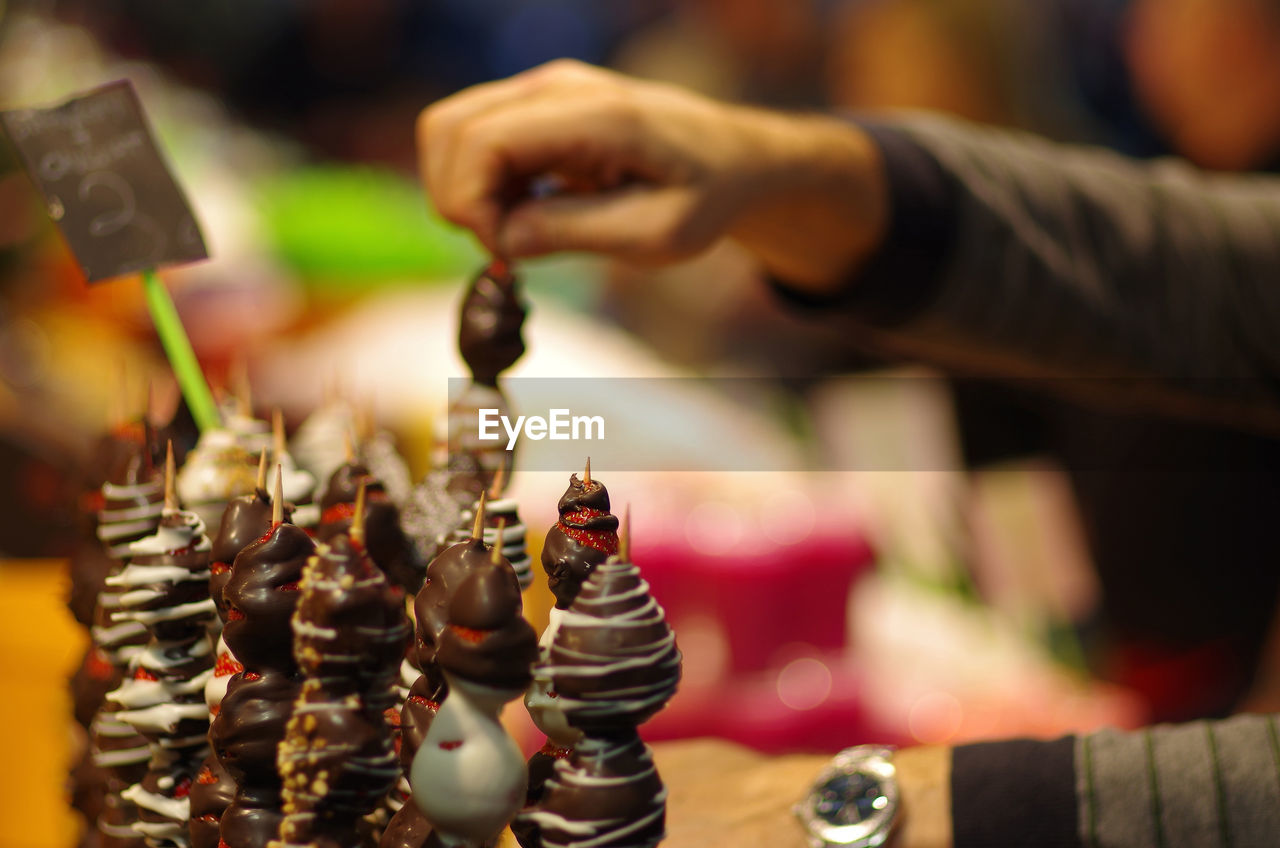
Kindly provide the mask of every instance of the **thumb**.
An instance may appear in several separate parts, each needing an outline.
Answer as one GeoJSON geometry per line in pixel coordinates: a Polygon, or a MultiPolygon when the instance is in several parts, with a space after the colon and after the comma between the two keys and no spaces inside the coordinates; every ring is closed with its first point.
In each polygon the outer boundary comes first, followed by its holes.
{"type": "Polygon", "coordinates": [[[497,242],[502,255],[513,257],[535,256],[560,251],[584,251],[634,260],[664,262],[687,257],[709,246],[721,233],[725,222],[716,222],[715,216],[700,214],[695,192],[684,186],[666,187],[635,184],[607,191],[585,194],[569,194],[528,201],[510,211],[497,230],[497,242]]]}

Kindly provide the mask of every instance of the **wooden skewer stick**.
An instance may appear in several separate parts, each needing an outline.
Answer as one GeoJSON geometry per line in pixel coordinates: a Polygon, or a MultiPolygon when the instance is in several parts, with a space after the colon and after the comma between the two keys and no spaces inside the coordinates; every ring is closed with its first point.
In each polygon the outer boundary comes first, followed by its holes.
{"type": "Polygon", "coordinates": [[[365,513],[367,478],[361,480],[357,493],[349,536],[352,542],[362,546],[365,540],[364,523],[365,513]]]}
{"type": "Polygon", "coordinates": [[[489,489],[490,498],[496,499],[500,497],[505,487],[507,474],[505,463],[498,467],[491,482],[489,489]]]}
{"type": "Polygon", "coordinates": [[[252,413],[252,404],[251,387],[249,379],[247,362],[242,358],[238,358],[232,367],[232,393],[235,398],[238,412],[245,417],[250,417],[252,413]]]}
{"type": "Polygon", "coordinates": [[[366,397],[354,410],[354,426],[359,441],[363,442],[371,439],[375,432],[375,418],[372,406],[372,401],[366,397]]]}
{"type": "Polygon", "coordinates": [[[503,539],[506,526],[506,518],[504,517],[498,520],[497,529],[497,537],[491,551],[491,562],[496,565],[501,562],[503,545],[503,539]]]}
{"type": "Polygon", "coordinates": [[[267,449],[263,448],[260,452],[259,462],[256,481],[256,488],[265,492],[267,483],[267,476],[268,456],[267,449]]]}
{"type": "Polygon", "coordinates": [[[161,422],[157,413],[157,405],[154,381],[149,376],[145,382],[145,399],[144,412],[143,416],[148,425],[158,427],[161,422]]]}
{"type": "Polygon", "coordinates": [[[164,488],[164,511],[176,511],[178,507],[178,499],[176,491],[176,476],[175,463],[172,440],[168,440],[167,445],[164,488]]]}
{"type": "Polygon", "coordinates": [[[344,448],[345,462],[349,464],[354,463],[355,459],[355,451],[353,435],[350,429],[346,429],[343,436],[344,440],[343,444],[344,448]]]}
{"type": "Polygon", "coordinates": [[[590,487],[591,483],[591,464],[590,457],[587,457],[582,481],[584,489],[590,487]]]}
{"type": "Polygon", "coordinates": [[[478,502],[476,508],[471,537],[475,541],[483,541],[483,533],[486,505],[487,507],[487,492],[482,491],[478,502]]]}
{"type": "Polygon", "coordinates": [[[618,555],[625,562],[630,562],[631,511],[629,502],[625,508],[619,534],[618,547],[618,555]]]}
{"type": "Polygon", "coordinates": [[[277,463],[277,470],[274,483],[272,497],[272,527],[280,525],[283,521],[284,515],[284,501],[282,487],[282,467],[277,463]]]}
{"type": "Polygon", "coordinates": [[[284,424],[282,410],[278,407],[273,408],[272,425],[272,448],[277,462],[281,462],[283,457],[287,451],[284,424]]]}

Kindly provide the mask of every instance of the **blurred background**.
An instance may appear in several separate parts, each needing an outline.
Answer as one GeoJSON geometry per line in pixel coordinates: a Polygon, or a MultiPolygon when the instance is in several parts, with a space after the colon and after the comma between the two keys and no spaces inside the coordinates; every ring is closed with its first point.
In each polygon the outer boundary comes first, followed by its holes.
{"type": "MultiPolygon", "coordinates": [[[[750,377],[739,396],[693,398],[686,433],[637,435],[676,457],[660,472],[595,473],[634,514],[634,554],[676,627],[687,664],[681,695],[645,729],[650,740],[717,733],[767,751],[834,749],[863,740],[953,742],[1277,708],[1274,615],[1280,546],[1269,520],[1280,511],[1280,451],[1271,440],[1174,421],[1099,413],[1020,385],[953,380],[821,331],[779,306],[745,257],[724,246],[688,263],[654,272],[570,256],[521,266],[530,303],[529,350],[512,377],[750,377]],[[742,445],[741,464],[718,471],[679,471],[681,451],[696,453],[728,433],[742,445]],[[794,457],[793,472],[753,472],[752,452],[794,457]]],[[[424,105],[461,88],[566,56],[764,106],[846,112],[919,107],[1142,156],[1177,154],[1206,169],[1261,170],[1280,162],[1280,6],[1264,0],[938,0],[201,0],[10,0],[0,3],[0,109],[45,104],[116,78],[132,79],[205,232],[212,260],[164,274],[211,383],[222,387],[239,362],[248,366],[260,412],[280,405],[294,426],[317,407],[334,379],[396,435],[416,479],[423,475],[450,378],[465,374],[453,346],[461,284],[486,261],[472,239],[436,218],[416,184],[413,121],[424,105]]],[[[65,558],[77,540],[75,501],[84,488],[89,448],[121,403],[134,416],[170,378],[134,281],[87,287],[8,147],[0,147],[0,555],[0,653],[6,696],[0,704],[0,739],[31,770],[0,794],[0,821],[34,809],[41,826],[4,835],[6,845],[68,845],[76,824],[57,807],[69,756],[48,756],[71,732],[63,680],[75,669],[85,638],[64,612],[65,558]]],[[[521,472],[513,484],[536,550],[569,473],[521,472]]],[[[546,594],[526,601],[534,620],[546,613],[546,594]]]]}

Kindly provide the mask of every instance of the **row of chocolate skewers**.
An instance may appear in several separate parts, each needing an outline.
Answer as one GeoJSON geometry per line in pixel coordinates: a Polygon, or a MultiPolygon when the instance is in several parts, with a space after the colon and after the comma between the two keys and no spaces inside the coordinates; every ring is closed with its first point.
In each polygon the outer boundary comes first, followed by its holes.
{"type": "MultiPolygon", "coordinates": [[[[206,760],[190,787],[184,789],[182,777],[172,777],[163,785],[156,779],[149,786],[145,778],[120,791],[121,784],[127,783],[136,773],[143,763],[137,760],[139,752],[147,759],[146,752],[164,751],[162,759],[171,766],[175,758],[174,747],[181,748],[180,742],[194,742],[196,735],[192,726],[174,726],[174,735],[165,744],[150,742],[150,746],[123,738],[127,723],[112,715],[112,702],[94,724],[99,744],[94,753],[102,765],[120,771],[122,767],[132,767],[134,775],[115,774],[115,793],[108,792],[109,803],[102,819],[99,841],[108,844],[131,844],[131,829],[138,829],[137,820],[156,817],[164,818],[163,811],[171,811],[179,805],[175,796],[164,794],[170,791],[189,795],[192,844],[218,845],[214,837],[234,847],[235,844],[266,844],[265,840],[275,834],[275,823],[271,816],[294,807],[293,823],[286,828],[286,837],[291,841],[305,831],[306,816],[297,812],[300,801],[288,801],[288,791],[285,791],[285,801],[273,796],[276,778],[268,776],[274,745],[270,740],[264,741],[240,726],[244,721],[231,721],[228,717],[244,712],[236,705],[243,701],[250,706],[246,714],[256,717],[248,725],[273,725],[279,730],[280,722],[280,706],[292,703],[288,687],[281,680],[295,679],[298,672],[290,670],[287,648],[280,647],[289,643],[281,630],[281,617],[276,610],[274,632],[270,625],[258,624],[257,633],[274,633],[270,655],[262,656],[253,652],[262,648],[249,647],[247,653],[255,665],[241,671],[239,655],[232,659],[227,649],[234,637],[220,647],[217,670],[234,671],[234,693],[229,687],[227,697],[232,698],[226,707],[216,702],[220,690],[214,680],[232,676],[211,674],[202,664],[204,656],[192,641],[186,654],[175,644],[166,646],[167,655],[183,655],[186,672],[197,668],[208,682],[209,705],[216,716],[212,738],[225,738],[223,744],[215,744],[216,749],[227,753],[232,765],[223,762],[227,757],[213,757],[206,760]],[[243,803],[229,805],[229,813],[220,811],[219,805],[225,805],[229,798],[230,772],[249,776],[247,788],[236,790],[236,798],[243,796],[243,803]],[[132,822],[124,821],[129,818],[128,802],[141,800],[158,809],[139,815],[132,822]],[[242,767],[245,762],[256,762],[256,767],[246,771],[242,767]],[[276,703],[275,713],[263,705],[276,703]],[[276,717],[269,722],[266,717],[269,713],[276,717]],[[258,692],[252,698],[248,693],[258,692]]],[[[443,697],[448,689],[448,666],[457,665],[452,671],[462,684],[458,687],[464,694],[453,698],[461,715],[474,715],[476,711],[462,709],[468,702],[478,700],[468,682],[493,673],[495,659],[484,651],[472,648],[465,638],[461,643],[449,634],[467,633],[474,639],[477,633],[486,633],[486,628],[472,625],[491,623],[500,620],[507,623],[493,629],[508,635],[495,644],[531,642],[531,630],[529,639],[514,638],[513,633],[521,630],[519,591],[532,576],[528,572],[527,557],[521,555],[524,531],[514,516],[514,503],[504,500],[492,505],[501,508],[487,511],[482,508],[472,510],[476,517],[469,537],[486,537],[498,543],[499,550],[491,556],[490,567],[482,571],[490,576],[476,585],[488,586],[488,590],[473,587],[461,595],[468,600],[454,611],[449,599],[462,576],[470,574],[450,558],[435,559],[426,575],[438,574],[429,580],[413,606],[418,611],[418,640],[408,656],[412,658],[403,675],[405,683],[419,672],[423,674],[413,684],[415,692],[407,693],[402,720],[405,743],[401,745],[401,761],[409,768],[413,764],[413,752],[419,749],[423,738],[429,735],[428,726],[449,728],[451,711],[444,710],[445,720],[440,722],[431,721],[442,700],[446,705],[449,701],[443,697]],[[515,577],[517,569],[501,554],[510,553],[517,563],[523,558],[522,573],[510,581],[505,576],[508,572],[515,577]],[[495,609],[477,608],[476,596],[488,599],[486,603],[498,603],[495,609]],[[514,591],[496,592],[493,587],[508,584],[514,591]],[[444,659],[437,656],[445,644],[454,646],[444,652],[444,659]],[[470,665],[457,658],[471,656],[470,665]],[[508,599],[499,603],[496,599],[504,595],[508,599]],[[486,517],[491,523],[487,530],[484,526],[486,517]],[[458,621],[449,620],[456,613],[458,621]]],[[[536,684],[527,701],[536,719],[547,730],[552,741],[533,759],[533,778],[527,800],[536,802],[546,786],[560,786],[560,803],[562,807],[565,799],[577,796],[562,787],[574,785],[572,777],[566,777],[564,782],[546,781],[547,772],[567,775],[576,773],[569,769],[568,749],[586,726],[593,726],[595,735],[588,729],[588,741],[583,743],[595,754],[591,760],[598,770],[607,761],[616,769],[618,760],[634,771],[646,761],[638,739],[619,742],[619,738],[628,739],[626,733],[618,734],[619,722],[625,726],[629,722],[634,725],[663,704],[670,695],[666,683],[672,688],[678,675],[678,658],[659,609],[652,605],[651,599],[640,605],[651,619],[656,611],[656,621],[647,622],[665,635],[654,642],[656,654],[638,663],[636,656],[596,664],[613,669],[594,676],[608,683],[611,675],[633,676],[638,673],[658,673],[658,679],[665,681],[657,687],[657,695],[641,699],[639,707],[632,691],[621,699],[621,706],[608,708],[601,714],[614,716],[600,724],[600,720],[580,717],[574,721],[566,721],[561,711],[547,707],[546,704],[555,705],[556,699],[547,690],[553,677],[547,670],[558,666],[553,661],[554,625],[543,638],[544,648],[538,676],[542,690],[536,684]],[[600,749],[599,738],[609,738],[609,744],[600,749]],[[607,733],[601,733],[601,726],[611,726],[607,733]],[[549,763],[558,762],[560,764],[548,769],[549,763]]],[[[381,528],[390,531],[384,534],[399,543],[379,546],[384,554],[383,562],[395,562],[397,555],[401,564],[410,563],[394,582],[403,593],[412,593],[416,583],[421,583],[422,571],[413,568],[414,557],[404,551],[415,547],[419,552],[443,547],[445,552],[454,551],[454,561],[462,556],[459,550],[469,542],[444,547],[441,543],[446,534],[438,528],[454,529],[466,511],[462,506],[481,480],[481,491],[484,491],[484,483],[495,483],[492,476],[486,477],[486,470],[475,462],[460,461],[457,458],[434,476],[430,475],[415,492],[416,498],[404,515],[406,527],[413,526],[419,531],[413,540],[416,546],[406,543],[406,536],[395,521],[369,521],[372,509],[352,526],[354,491],[360,482],[369,484],[368,468],[358,468],[354,462],[335,470],[322,502],[326,520],[323,525],[329,525],[320,535],[327,537],[322,551],[351,547],[351,536],[362,557],[373,557],[366,570],[382,572],[371,530],[381,528]],[[440,506],[442,492],[453,505],[453,510],[435,508],[440,506]],[[427,504],[431,509],[421,509],[415,515],[413,506],[427,504]],[[355,527],[354,532],[343,533],[343,529],[355,527]],[[438,529],[422,533],[423,527],[438,529]],[[385,556],[389,550],[393,555],[389,561],[385,556]],[[333,532],[333,525],[339,525],[337,532],[333,532]]],[[[591,480],[588,473],[582,479],[572,478],[569,491],[560,503],[561,519],[549,534],[542,560],[557,601],[557,610],[567,612],[552,615],[556,622],[566,616],[583,578],[610,553],[617,549],[616,520],[608,514],[608,497],[602,485],[591,480]]],[[[459,782],[444,766],[456,758],[447,755],[440,764],[441,768],[420,767],[422,775],[414,787],[420,802],[404,804],[382,836],[382,845],[416,845],[443,839],[446,844],[457,844],[459,840],[480,844],[481,832],[499,820],[498,828],[510,815],[495,815],[491,809],[487,818],[479,816],[490,824],[461,825],[451,819],[458,811],[468,809],[467,799],[483,798],[485,793],[477,787],[489,785],[492,769],[482,769],[481,783],[474,786],[459,782]],[[451,790],[456,798],[433,807],[431,799],[449,798],[451,790]],[[452,775],[433,779],[429,775],[452,775]],[[432,790],[418,787],[432,786],[432,790]]],[[[249,516],[256,514],[259,518],[270,503],[260,479],[256,491],[233,502],[221,524],[221,531],[210,546],[211,578],[216,587],[210,593],[215,598],[226,599],[235,592],[226,587],[232,585],[236,567],[227,569],[228,564],[239,562],[234,549],[258,538],[259,527],[244,528],[255,523],[249,516]]],[[[355,793],[366,807],[370,798],[384,795],[393,809],[405,800],[404,783],[399,793],[382,791],[371,775],[386,774],[385,768],[370,771],[354,783],[348,774],[346,784],[335,783],[336,775],[327,773],[319,776],[319,787],[315,781],[300,787],[298,798],[314,800],[332,793],[320,792],[336,785],[345,785],[345,789],[334,790],[340,795],[355,793]]],[[[545,844],[567,844],[577,840],[569,837],[576,831],[555,829],[574,819],[555,812],[554,802],[549,813],[535,804],[522,813],[517,828],[525,845],[541,844],[539,832],[544,830],[546,834],[560,833],[561,842],[549,836],[545,844]]],[[[616,843],[608,842],[599,844],[653,844],[662,835],[660,818],[655,822],[648,813],[626,820],[643,819],[647,822],[640,830],[628,825],[623,831],[636,839],[616,843]]],[[[169,822],[143,822],[142,831],[152,830],[147,839],[150,844],[185,844],[176,832],[172,818],[169,822]]],[[[478,684],[480,692],[496,689],[514,693],[506,701],[519,694],[515,681],[526,673],[520,670],[520,662],[495,678],[478,684]]],[[[113,645],[109,638],[99,647],[120,669],[134,669],[134,680],[138,680],[135,656],[129,656],[129,645],[113,645]]],[[[369,696],[370,702],[360,709],[348,704],[352,710],[371,717],[386,696],[379,685],[369,685],[369,680],[342,696],[349,701],[358,689],[369,696]]],[[[458,740],[443,740],[448,745],[428,745],[427,750],[437,759],[436,751],[462,751],[459,761],[471,763],[474,771],[475,753],[485,745],[454,745],[458,740]]],[[[286,572],[295,576],[281,585],[300,589],[297,576],[306,546],[296,541],[309,536],[298,531],[287,531],[295,539],[293,565],[286,572]]],[[[197,721],[195,705],[190,701],[196,687],[190,680],[183,684],[183,718],[179,721],[197,721]]],[[[239,606],[223,604],[218,609],[226,617],[227,633],[235,633],[245,619],[235,617],[239,606]]],[[[96,632],[105,637],[118,636],[123,623],[115,620],[119,610],[110,611],[111,622],[101,622],[96,632]]],[[[305,762],[323,760],[318,751],[324,747],[314,739],[296,750],[305,762]]],[[[366,667],[366,673],[377,677],[373,670],[382,667],[376,663],[352,660],[349,667],[366,667]]],[[[361,825],[367,844],[378,822],[375,816],[361,825]]],[[[487,391],[496,389],[496,372],[485,382],[477,376],[476,386],[487,391]]],[[[484,550],[481,538],[472,538],[469,541],[472,546],[471,560],[483,558],[476,550],[484,550]]],[[[125,492],[118,486],[104,491],[107,495],[137,497],[141,492],[125,492]]],[[[476,300],[472,295],[484,286],[474,286],[465,302],[462,325],[467,326],[467,304],[476,300]]],[[[316,837],[314,833],[309,841],[297,842],[296,844],[345,844],[343,842],[325,842],[329,837],[316,837]]],[[[166,640],[174,643],[176,625],[161,625],[166,640]]],[[[578,788],[599,789],[599,781],[579,780],[578,788]]],[[[128,512],[122,519],[135,517],[130,509],[107,509],[103,515],[128,512]]],[[[623,633],[643,632],[634,621],[623,625],[623,633]]],[[[650,783],[656,782],[650,763],[636,774],[646,774],[650,783]]],[[[287,463],[287,455],[281,450],[279,436],[277,435],[277,452],[282,459],[279,474],[287,463]]],[[[493,290],[497,290],[499,301],[503,295],[501,284],[487,286],[491,290],[486,296],[492,302],[493,290]]],[[[144,675],[153,673],[148,668],[140,681],[143,689],[156,689],[144,675]]],[[[308,775],[310,779],[318,775],[294,768],[289,773],[297,780],[299,775],[308,775]]],[[[313,710],[309,714],[313,717],[334,715],[331,709],[313,710]]],[[[495,323],[482,314],[476,325],[495,327],[495,323]]],[[[510,769],[506,772],[511,781],[522,781],[524,779],[510,769]]],[[[369,501],[371,507],[374,503],[388,504],[385,494],[369,501]]],[[[208,615],[207,603],[191,602],[202,609],[201,614],[208,615]]],[[[652,804],[656,791],[648,785],[648,802],[652,804]]],[[[625,780],[618,784],[630,786],[634,791],[637,780],[625,780]]],[[[344,579],[349,586],[353,578],[335,578],[339,581],[330,585],[341,586],[344,579]]],[[[601,711],[599,706],[578,709],[587,713],[601,711]]],[[[594,625],[585,628],[585,632],[598,633],[600,628],[594,625]]],[[[582,662],[570,676],[582,676],[582,662]]],[[[348,822],[355,820],[351,817],[350,803],[346,802],[348,822]]],[[[275,587],[275,591],[289,593],[291,588],[275,587]]],[[[334,742],[334,733],[319,738],[334,742]]],[[[492,699],[478,698],[492,708],[492,699]]],[[[112,592],[105,593],[105,600],[111,602],[112,592]]],[[[492,275],[484,275],[479,279],[492,281],[492,275]]],[[[293,660],[302,669],[301,656],[293,660]]],[[[252,432],[261,428],[241,428],[243,431],[252,432]]],[[[245,564],[251,572],[262,570],[245,564]]],[[[154,765],[158,755],[150,757],[149,762],[154,765]]],[[[497,482],[500,489],[502,475],[499,471],[497,482]]],[[[572,701],[563,697],[560,700],[563,705],[572,701]]],[[[334,628],[322,628],[311,635],[334,628]]],[[[576,665],[560,663],[566,669],[576,665]]],[[[346,754],[339,758],[339,762],[346,762],[346,754]]],[[[463,455],[462,460],[470,460],[471,456],[463,455]]],[[[160,637],[151,633],[152,641],[160,637]]],[[[488,643],[491,655],[493,642],[488,643]]],[[[587,808],[578,808],[581,815],[587,808]]],[[[140,691],[132,682],[134,692],[140,691]]],[[[322,686],[316,692],[326,692],[322,686]]],[[[432,762],[432,756],[422,762],[432,762]]],[[[604,826],[598,822],[591,827],[604,826]]],[[[225,441],[218,449],[225,449],[225,441]]],[[[181,634],[188,639],[190,633],[181,634]]],[[[323,556],[318,561],[328,561],[323,556]]],[[[394,713],[394,708],[385,708],[394,713]]],[[[482,714],[486,711],[482,708],[479,711],[482,714]]]]}

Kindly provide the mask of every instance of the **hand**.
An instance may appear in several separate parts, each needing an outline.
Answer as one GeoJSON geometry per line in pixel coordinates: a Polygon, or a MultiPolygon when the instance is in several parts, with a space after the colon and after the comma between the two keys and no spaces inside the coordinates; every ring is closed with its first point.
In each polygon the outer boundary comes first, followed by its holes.
{"type": "Polygon", "coordinates": [[[427,190],[443,217],[473,230],[489,250],[508,259],[566,250],[592,251],[642,263],[667,262],[697,254],[725,236],[734,238],[792,284],[818,291],[834,288],[880,243],[888,216],[885,182],[875,145],[857,128],[827,118],[777,114],[716,102],[675,87],[633,79],[563,59],[516,76],[465,90],[424,110],[417,124],[421,171],[427,190]],[[553,196],[530,197],[529,186],[548,177],[560,188],[553,196]]]}
{"type": "MultiPolygon", "coordinates": [[[[703,739],[654,745],[655,763],[668,790],[667,833],[663,848],[704,848],[709,845],[732,845],[736,848],[807,848],[806,836],[790,808],[804,795],[831,758],[823,755],[796,755],[769,758],[723,740],[703,739]]],[[[950,748],[918,747],[899,750],[894,757],[900,789],[900,820],[887,848],[952,848],[949,789],[950,748]]]]}

